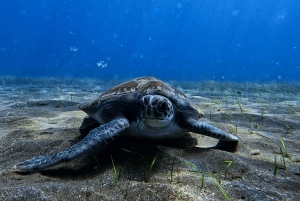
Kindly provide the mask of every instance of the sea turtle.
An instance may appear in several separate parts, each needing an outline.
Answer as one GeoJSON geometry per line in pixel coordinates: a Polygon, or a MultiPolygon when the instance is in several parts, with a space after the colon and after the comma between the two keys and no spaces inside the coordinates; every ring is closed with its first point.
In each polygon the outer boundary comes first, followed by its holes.
{"type": "Polygon", "coordinates": [[[188,132],[192,132],[205,135],[225,141],[239,141],[238,137],[228,133],[207,123],[198,121],[202,117],[204,116],[203,112],[180,91],[154,77],[140,77],[119,85],[107,91],[94,100],[90,102],[79,104],[78,108],[82,110],[88,114],[80,128],[81,131],[86,130],[90,132],[82,140],[67,149],[52,155],[46,156],[41,156],[25,161],[14,166],[14,171],[21,172],[29,172],[38,171],[73,159],[84,153],[103,147],[121,135],[128,137],[146,139],[156,139],[160,140],[176,138],[180,137],[188,132]]]}

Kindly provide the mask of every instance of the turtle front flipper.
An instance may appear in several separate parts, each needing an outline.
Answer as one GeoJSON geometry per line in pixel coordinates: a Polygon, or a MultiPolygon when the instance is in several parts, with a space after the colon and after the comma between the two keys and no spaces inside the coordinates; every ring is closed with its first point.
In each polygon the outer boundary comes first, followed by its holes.
{"type": "Polygon", "coordinates": [[[236,136],[228,133],[208,123],[204,122],[200,122],[194,119],[192,119],[187,122],[189,125],[190,131],[193,132],[200,134],[202,134],[208,136],[224,141],[239,141],[239,138],[236,136]]]}
{"type": "Polygon", "coordinates": [[[65,162],[67,162],[77,157],[82,154],[105,146],[116,138],[125,130],[129,127],[129,123],[127,119],[123,118],[118,118],[93,130],[82,140],[67,149],[52,155],[46,156],[41,156],[25,161],[14,166],[14,171],[19,172],[31,172],[40,170],[65,162]]]}

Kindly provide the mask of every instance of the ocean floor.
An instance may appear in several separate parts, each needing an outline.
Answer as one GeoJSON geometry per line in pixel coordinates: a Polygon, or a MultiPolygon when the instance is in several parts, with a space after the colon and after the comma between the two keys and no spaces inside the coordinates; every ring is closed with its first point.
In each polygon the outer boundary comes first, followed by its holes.
{"type": "Polygon", "coordinates": [[[141,142],[128,139],[118,139],[101,152],[86,154],[72,161],[33,174],[16,174],[12,169],[15,164],[36,156],[52,154],[64,149],[77,142],[81,138],[78,129],[86,115],[75,106],[79,103],[93,99],[103,92],[125,80],[110,80],[37,78],[0,77],[0,200],[157,200],[292,200],[299,200],[300,194],[300,83],[283,83],[279,82],[261,83],[239,83],[204,81],[200,82],[187,82],[169,81],[169,83],[181,90],[202,109],[206,116],[202,121],[208,122],[230,133],[236,134],[240,139],[236,152],[231,152],[212,148],[217,144],[218,140],[191,133],[179,139],[166,142],[154,143],[141,142]]]}

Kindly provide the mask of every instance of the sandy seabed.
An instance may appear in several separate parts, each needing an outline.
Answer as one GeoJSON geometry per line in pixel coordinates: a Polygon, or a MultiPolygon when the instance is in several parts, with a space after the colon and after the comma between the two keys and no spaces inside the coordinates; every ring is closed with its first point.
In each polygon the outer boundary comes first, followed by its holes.
{"type": "Polygon", "coordinates": [[[62,150],[79,141],[81,136],[78,129],[86,115],[75,106],[84,101],[92,100],[100,94],[124,80],[108,80],[57,78],[34,78],[0,77],[0,200],[167,200],[227,200],[243,200],[300,200],[300,83],[271,82],[267,83],[240,83],[205,81],[197,82],[167,81],[181,90],[202,109],[206,116],[203,120],[239,137],[240,141],[235,152],[231,152],[212,148],[219,141],[200,135],[190,133],[177,140],[157,143],[140,142],[128,139],[118,139],[101,152],[86,154],[72,161],[33,174],[17,174],[11,169],[15,164],[37,156],[51,154],[62,150]]]}

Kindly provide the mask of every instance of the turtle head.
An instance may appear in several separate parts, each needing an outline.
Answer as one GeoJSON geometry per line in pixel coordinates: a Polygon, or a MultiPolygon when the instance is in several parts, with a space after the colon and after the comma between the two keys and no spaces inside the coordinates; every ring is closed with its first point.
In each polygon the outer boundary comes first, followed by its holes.
{"type": "Polygon", "coordinates": [[[140,100],[141,108],[142,106],[141,118],[147,126],[152,127],[158,128],[167,126],[173,120],[174,116],[174,109],[172,104],[170,100],[163,96],[159,95],[145,95],[147,96],[143,96],[140,100]]]}

